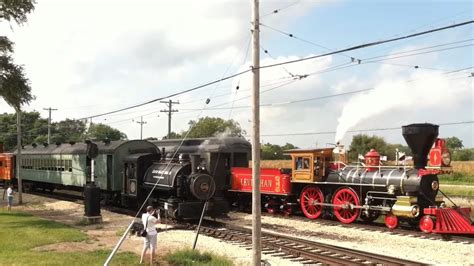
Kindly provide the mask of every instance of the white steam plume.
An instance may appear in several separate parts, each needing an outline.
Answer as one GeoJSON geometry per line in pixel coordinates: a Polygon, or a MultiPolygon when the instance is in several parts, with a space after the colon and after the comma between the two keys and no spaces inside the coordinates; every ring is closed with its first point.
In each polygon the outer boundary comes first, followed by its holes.
{"type": "Polygon", "coordinates": [[[472,94],[472,83],[468,82],[464,79],[452,79],[452,76],[447,75],[443,75],[438,72],[432,71],[419,70],[411,76],[411,83],[401,79],[384,80],[377,84],[374,89],[366,94],[354,97],[345,105],[341,115],[338,120],[335,141],[341,141],[346,133],[360,122],[373,116],[390,110],[407,108],[411,110],[448,103],[463,97],[462,95],[468,95],[472,94]]]}

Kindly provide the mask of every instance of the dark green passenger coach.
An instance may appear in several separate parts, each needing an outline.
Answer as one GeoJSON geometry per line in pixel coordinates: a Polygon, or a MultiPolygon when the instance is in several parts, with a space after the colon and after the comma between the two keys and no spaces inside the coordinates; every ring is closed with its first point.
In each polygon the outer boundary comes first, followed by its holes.
{"type": "MultiPolygon", "coordinates": [[[[83,188],[84,185],[91,180],[90,173],[91,159],[86,156],[87,143],[76,143],[72,143],[32,145],[22,147],[21,166],[21,175],[26,185],[30,185],[41,188],[53,189],[59,186],[74,187],[83,188]]],[[[102,190],[119,196],[124,186],[123,181],[123,174],[124,160],[130,155],[143,153],[152,154],[158,154],[159,151],[155,145],[147,141],[141,140],[133,140],[129,141],[109,141],[95,142],[98,146],[99,151],[98,155],[95,159],[95,183],[102,190]]]]}

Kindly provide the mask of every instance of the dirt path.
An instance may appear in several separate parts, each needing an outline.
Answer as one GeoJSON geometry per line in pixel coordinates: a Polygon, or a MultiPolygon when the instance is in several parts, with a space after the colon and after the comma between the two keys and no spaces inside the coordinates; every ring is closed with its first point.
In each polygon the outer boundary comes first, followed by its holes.
{"type": "MultiPolygon", "coordinates": [[[[125,230],[132,221],[132,217],[103,210],[101,212],[104,223],[92,225],[81,225],[81,220],[83,219],[84,207],[77,203],[57,200],[25,193],[23,195],[24,206],[17,206],[17,196],[15,194],[14,209],[47,219],[67,224],[79,229],[88,235],[88,240],[81,242],[66,242],[43,246],[35,248],[35,250],[42,251],[54,251],[59,252],[76,251],[80,252],[97,250],[99,249],[112,250],[125,230]]],[[[190,231],[178,230],[168,225],[158,223],[157,228],[159,229],[157,254],[158,253],[160,265],[164,265],[168,264],[164,260],[164,255],[174,250],[192,247],[195,233],[190,231]]],[[[230,259],[237,265],[251,265],[251,250],[248,250],[244,247],[235,246],[207,236],[199,236],[199,240],[197,244],[197,249],[201,251],[207,251],[226,256],[230,259]]],[[[129,251],[134,253],[140,255],[143,245],[143,239],[136,236],[127,236],[119,251],[129,251]]],[[[273,265],[301,265],[290,261],[266,255],[261,256],[273,265]]],[[[5,206],[6,202],[0,197],[0,206],[5,206]]],[[[0,189],[0,196],[4,190],[0,189]]]]}

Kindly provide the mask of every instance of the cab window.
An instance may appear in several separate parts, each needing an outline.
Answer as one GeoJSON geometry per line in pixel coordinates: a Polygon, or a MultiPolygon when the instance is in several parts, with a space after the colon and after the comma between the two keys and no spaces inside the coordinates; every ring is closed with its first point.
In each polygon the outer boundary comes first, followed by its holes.
{"type": "Polygon", "coordinates": [[[310,158],[308,157],[296,157],[295,164],[296,164],[295,167],[296,170],[310,169],[310,158]]]}

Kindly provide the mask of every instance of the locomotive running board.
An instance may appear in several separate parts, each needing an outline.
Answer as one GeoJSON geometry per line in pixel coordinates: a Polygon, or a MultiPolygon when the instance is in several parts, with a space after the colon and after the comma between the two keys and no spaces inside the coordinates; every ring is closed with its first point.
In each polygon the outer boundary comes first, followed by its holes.
{"type": "Polygon", "coordinates": [[[318,206],[331,207],[337,207],[345,209],[361,209],[368,210],[387,211],[387,212],[391,211],[391,208],[390,207],[372,206],[362,205],[344,204],[340,204],[322,203],[318,203],[314,202],[312,205],[318,206]]]}

